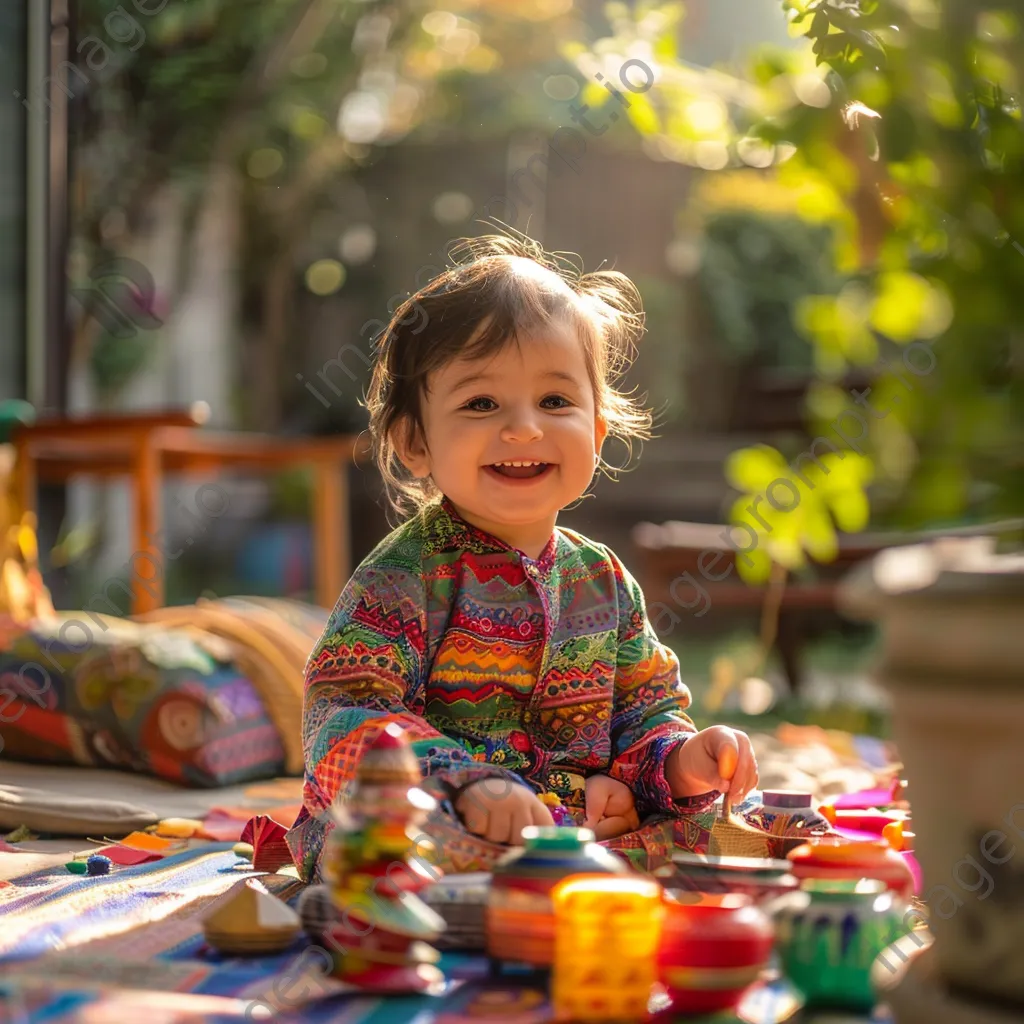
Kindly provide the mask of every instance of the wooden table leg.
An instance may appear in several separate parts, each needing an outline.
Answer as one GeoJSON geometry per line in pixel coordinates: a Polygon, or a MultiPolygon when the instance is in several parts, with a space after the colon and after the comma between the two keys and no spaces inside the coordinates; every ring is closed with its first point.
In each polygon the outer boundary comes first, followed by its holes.
{"type": "Polygon", "coordinates": [[[313,552],[316,603],[327,609],[333,608],[350,574],[351,544],[350,531],[347,471],[346,464],[318,461],[314,467],[314,493],[313,552]]]}
{"type": "Polygon", "coordinates": [[[134,459],[132,482],[134,493],[133,513],[134,521],[132,554],[129,559],[130,584],[133,591],[132,613],[139,614],[155,610],[164,605],[164,567],[158,539],[161,525],[162,479],[160,453],[147,435],[140,440],[134,459]]]}

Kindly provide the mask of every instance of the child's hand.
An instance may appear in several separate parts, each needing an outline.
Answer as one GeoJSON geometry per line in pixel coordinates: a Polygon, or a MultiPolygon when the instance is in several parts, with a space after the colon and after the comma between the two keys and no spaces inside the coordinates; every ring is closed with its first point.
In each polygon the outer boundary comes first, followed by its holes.
{"type": "Polygon", "coordinates": [[[593,831],[597,841],[616,837],[639,828],[639,818],[635,806],[633,794],[626,785],[603,774],[587,777],[585,784],[586,818],[584,825],[593,831]]]}
{"type": "Polygon", "coordinates": [[[492,842],[516,846],[522,845],[521,829],[530,825],[551,826],[555,824],[548,808],[529,788],[502,778],[482,779],[467,787],[456,800],[455,807],[467,830],[492,842]]]}
{"type": "Polygon", "coordinates": [[[750,740],[746,733],[723,726],[712,726],[697,733],[672,750],[665,764],[665,776],[675,798],[701,795],[714,790],[730,793],[731,802],[738,803],[758,784],[758,771],[750,740]]]}

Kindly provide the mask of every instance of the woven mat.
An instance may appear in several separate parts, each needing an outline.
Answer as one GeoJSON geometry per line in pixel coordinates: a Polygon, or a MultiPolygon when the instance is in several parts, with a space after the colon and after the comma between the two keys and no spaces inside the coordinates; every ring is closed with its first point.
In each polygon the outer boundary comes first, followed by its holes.
{"type": "MultiPolygon", "coordinates": [[[[0,853],[0,1024],[113,1024],[144,1019],[149,1024],[199,1024],[271,1018],[286,1024],[467,1024],[471,1021],[545,1022],[553,1019],[544,982],[526,976],[491,979],[483,956],[445,954],[442,964],[451,985],[441,997],[381,998],[354,993],[326,975],[324,954],[300,939],[283,955],[245,959],[223,957],[205,946],[200,917],[210,902],[240,880],[253,875],[251,865],[232,854],[230,843],[199,843],[184,852],[100,878],[70,876],[58,856],[0,853]]],[[[22,783],[30,779],[81,804],[99,796],[133,802],[155,815],[201,817],[215,806],[280,802],[284,791],[298,793],[299,779],[214,791],[179,790],[162,782],[113,772],[41,768],[3,763],[5,785],[14,771],[22,783]]],[[[797,737],[760,736],[754,738],[765,786],[809,780],[816,790],[855,789],[874,778],[874,769],[833,738],[804,734],[797,737]]],[[[783,982],[770,982],[752,993],[741,1017],[714,1017],[715,1024],[746,1020],[749,1024],[873,1022],[891,1024],[889,1017],[797,1014],[795,995],[783,982]]],[[[284,873],[259,876],[269,890],[293,903],[301,890],[296,878],[284,873]]]]}

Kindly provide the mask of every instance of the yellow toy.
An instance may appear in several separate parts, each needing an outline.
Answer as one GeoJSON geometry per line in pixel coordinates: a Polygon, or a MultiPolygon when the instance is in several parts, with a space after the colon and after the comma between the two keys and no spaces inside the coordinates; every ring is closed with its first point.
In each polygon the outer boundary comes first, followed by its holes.
{"type": "Polygon", "coordinates": [[[637,876],[570,876],[552,890],[556,924],[552,990],[554,1020],[579,1022],[643,1021],[649,1018],[649,1003],[658,977],[656,960],[664,911],[661,886],[654,880],[637,876]]]}

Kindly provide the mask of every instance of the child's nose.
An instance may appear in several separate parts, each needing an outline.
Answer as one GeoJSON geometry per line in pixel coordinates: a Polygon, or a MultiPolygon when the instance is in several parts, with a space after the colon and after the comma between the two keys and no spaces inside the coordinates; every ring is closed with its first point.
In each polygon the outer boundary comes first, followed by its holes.
{"type": "Polygon", "coordinates": [[[539,439],[543,435],[538,418],[531,411],[513,412],[501,429],[501,437],[503,441],[520,443],[539,439]]]}

